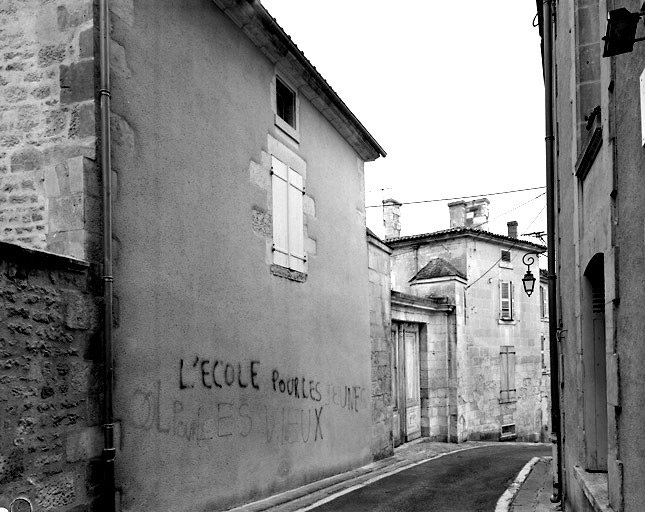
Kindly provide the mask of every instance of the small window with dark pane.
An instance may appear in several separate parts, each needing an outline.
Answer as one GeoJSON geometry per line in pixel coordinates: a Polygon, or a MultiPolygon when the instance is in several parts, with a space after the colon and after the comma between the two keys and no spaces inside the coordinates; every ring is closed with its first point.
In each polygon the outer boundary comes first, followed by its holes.
{"type": "Polygon", "coordinates": [[[277,115],[290,126],[295,129],[296,127],[296,117],[295,113],[296,109],[296,93],[283,82],[283,81],[276,77],[276,101],[277,115]]]}
{"type": "Polygon", "coordinates": [[[511,254],[510,250],[502,250],[501,253],[501,261],[510,263],[511,261],[511,254]]]}

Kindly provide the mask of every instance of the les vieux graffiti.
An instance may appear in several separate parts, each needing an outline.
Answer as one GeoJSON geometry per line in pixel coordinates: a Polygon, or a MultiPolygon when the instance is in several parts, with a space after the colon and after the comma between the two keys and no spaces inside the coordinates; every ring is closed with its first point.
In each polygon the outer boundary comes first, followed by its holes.
{"type": "Polygon", "coordinates": [[[199,405],[195,405],[195,397],[183,399],[172,399],[163,394],[161,380],[146,389],[136,389],[132,396],[130,422],[137,429],[154,430],[161,434],[181,438],[199,443],[210,440],[233,438],[246,438],[253,434],[258,435],[269,443],[288,444],[318,442],[324,440],[323,411],[332,410],[359,413],[365,406],[364,387],[324,383],[303,375],[287,375],[274,368],[265,374],[260,361],[232,362],[219,359],[196,356],[189,359],[180,359],[178,366],[178,386],[181,394],[197,391],[214,393],[214,401],[207,400],[207,406],[199,399],[199,405]],[[265,404],[257,405],[257,400],[229,399],[230,392],[235,389],[245,391],[254,395],[273,394],[288,401],[284,406],[266,405],[276,400],[267,400],[265,404]]]}

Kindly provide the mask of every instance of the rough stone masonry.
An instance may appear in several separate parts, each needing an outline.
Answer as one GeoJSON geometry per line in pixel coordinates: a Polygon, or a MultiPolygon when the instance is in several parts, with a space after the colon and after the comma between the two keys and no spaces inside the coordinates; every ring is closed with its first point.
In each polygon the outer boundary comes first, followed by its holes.
{"type": "Polygon", "coordinates": [[[98,321],[99,313],[95,299],[96,283],[88,263],[0,242],[0,507],[7,507],[16,496],[25,496],[32,502],[35,511],[77,512],[94,510],[99,498],[101,473],[99,459],[102,447],[100,421],[101,373],[100,369],[101,343],[98,321]]]}
{"type": "Polygon", "coordinates": [[[96,128],[95,123],[95,84],[96,80],[94,8],[91,0],[68,0],[53,2],[42,0],[6,0],[0,3],[0,155],[0,240],[84,259],[95,257],[100,236],[100,209],[97,170],[95,163],[96,128]]]}

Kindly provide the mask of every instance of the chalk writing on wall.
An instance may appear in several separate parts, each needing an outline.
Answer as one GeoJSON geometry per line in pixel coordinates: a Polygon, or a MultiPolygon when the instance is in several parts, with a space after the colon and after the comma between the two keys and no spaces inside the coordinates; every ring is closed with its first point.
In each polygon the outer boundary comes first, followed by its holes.
{"type": "Polygon", "coordinates": [[[267,443],[288,444],[317,442],[324,440],[322,417],[325,406],[309,407],[279,407],[261,406],[254,410],[248,403],[232,401],[215,402],[206,407],[202,405],[195,406],[192,401],[188,407],[183,400],[169,400],[162,395],[161,381],[157,381],[151,389],[136,389],[132,398],[130,420],[135,428],[143,430],[153,430],[162,434],[197,442],[212,440],[218,438],[245,438],[254,433],[265,438],[267,443]]]}
{"type": "Polygon", "coordinates": [[[228,387],[251,388],[259,390],[258,373],[259,361],[252,361],[245,363],[233,363],[217,359],[209,359],[196,356],[192,363],[179,359],[179,383],[180,389],[194,388],[196,384],[209,389],[228,387]]]}
{"type": "MultiPolygon", "coordinates": [[[[180,390],[203,388],[216,391],[231,388],[247,389],[260,391],[261,382],[266,382],[261,374],[261,361],[255,360],[244,362],[232,362],[212,357],[204,357],[196,356],[187,360],[179,359],[179,386],[180,390]]],[[[270,373],[270,391],[297,399],[321,402],[328,406],[336,406],[349,411],[359,412],[359,409],[366,407],[363,387],[329,384],[324,384],[320,381],[303,375],[289,375],[275,368],[270,373]]]]}

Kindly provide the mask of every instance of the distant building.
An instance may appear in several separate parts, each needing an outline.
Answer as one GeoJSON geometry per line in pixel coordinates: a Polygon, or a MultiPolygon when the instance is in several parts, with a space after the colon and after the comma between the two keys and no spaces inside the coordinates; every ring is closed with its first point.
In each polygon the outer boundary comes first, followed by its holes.
{"type": "Polygon", "coordinates": [[[469,202],[459,201],[449,205],[451,229],[412,236],[400,236],[399,203],[393,200],[384,201],[386,233],[394,235],[384,241],[391,250],[391,279],[393,434],[395,442],[426,436],[439,440],[459,441],[488,439],[538,441],[548,440],[548,377],[544,366],[545,324],[540,283],[536,283],[536,292],[529,298],[522,288],[522,278],[527,268],[521,261],[525,254],[544,252],[544,247],[518,238],[516,221],[509,223],[509,235],[498,235],[482,229],[488,221],[488,199],[480,199],[469,202]]]}

